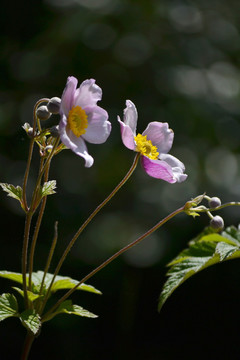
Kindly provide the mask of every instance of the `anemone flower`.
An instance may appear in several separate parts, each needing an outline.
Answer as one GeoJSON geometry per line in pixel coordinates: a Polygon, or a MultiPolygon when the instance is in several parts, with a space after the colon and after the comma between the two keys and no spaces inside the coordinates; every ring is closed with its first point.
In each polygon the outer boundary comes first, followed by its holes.
{"type": "Polygon", "coordinates": [[[108,113],[96,104],[102,97],[102,91],[100,87],[95,84],[95,79],[84,80],[78,88],[77,87],[78,81],[74,76],[68,77],[66,86],[61,99],[60,113],[61,119],[59,125],[59,132],[62,143],[78,155],[85,159],[85,167],[91,167],[94,161],[92,156],[88,152],[87,147],[85,142],[96,144],[104,143],[107,139],[111,131],[111,124],[108,120],[108,113]]]}
{"type": "Polygon", "coordinates": [[[118,117],[121,129],[121,135],[123,143],[129,149],[140,153],[141,161],[142,166],[146,173],[152,177],[164,180],[170,183],[182,182],[188,177],[184,173],[185,169],[184,164],[174,156],[168,154],[168,153],[172,146],[174,135],[173,131],[169,128],[168,123],[154,122],[150,122],[142,134],[136,134],[136,130],[138,114],[135,105],[130,100],[126,100],[126,107],[124,110],[124,117],[123,121],[118,117]]]}

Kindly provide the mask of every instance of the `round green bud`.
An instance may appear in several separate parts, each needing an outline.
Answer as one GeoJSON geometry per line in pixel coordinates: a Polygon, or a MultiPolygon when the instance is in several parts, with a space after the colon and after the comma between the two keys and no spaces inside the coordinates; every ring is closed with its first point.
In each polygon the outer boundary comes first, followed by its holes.
{"type": "Polygon", "coordinates": [[[50,112],[54,114],[58,114],[60,110],[61,100],[59,97],[55,97],[51,98],[47,104],[47,107],[50,112]]]}
{"type": "Polygon", "coordinates": [[[43,105],[41,106],[39,106],[36,112],[37,116],[40,120],[45,120],[50,119],[48,118],[52,115],[51,114],[48,109],[47,106],[43,105]]]}

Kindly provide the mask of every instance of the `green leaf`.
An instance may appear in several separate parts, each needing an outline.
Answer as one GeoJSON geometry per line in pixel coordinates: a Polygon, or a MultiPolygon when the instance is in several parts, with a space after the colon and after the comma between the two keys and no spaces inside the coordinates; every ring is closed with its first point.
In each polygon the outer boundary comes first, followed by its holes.
{"type": "Polygon", "coordinates": [[[1,188],[2,186],[3,191],[7,192],[9,196],[22,202],[22,188],[20,186],[16,186],[16,188],[14,185],[5,183],[0,183],[1,188]]]}
{"type": "Polygon", "coordinates": [[[9,293],[5,293],[0,296],[0,321],[1,321],[9,317],[18,316],[18,305],[15,296],[9,293]]]}
{"type": "MultiPolygon", "coordinates": [[[[67,289],[71,289],[76,286],[79,282],[79,281],[72,279],[67,277],[57,276],[55,280],[54,284],[52,288],[52,292],[56,292],[58,290],[67,289]]],[[[95,287],[83,283],[76,289],[78,290],[82,290],[98,294],[102,294],[101,291],[97,290],[95,287]]]]}
{"type": "MultiPolygon", "coordinates": [[[[55,278],[51,291],[51,293],[53,293],[59,290],[70,289],[76,286],[79,282],[78,280],[75,280],[69,277],[65,277],[60,275],[55,278]]],[[[39,271],[32,274],[32,281],[35,287],[34,292],[37,292],[40,287],[42,280],[44,272],[43,271],[39,271]]],[[[101,292],[92,286],[86,284],[82,284],[76,289],[90,292],[98,294],[101,294],[101,292]]],[[[50,284],[52,280],[53,276],[53,274],[49,273],[47,273],[45,278],[44,285],[44,290],[46,291],[50,284]]]]}
{"type": "MultiPolygon", "coordinates": [[[[76,286],[80,282],[77,280],[75,280],[69,277],[60,276],[56,276],[51,290],[51,294],[59,290],[70,289],[76,286]]],[[[43,271],[32,272],[32,285],[33,283],[32,291],[34,294],[38,294],[40,290],[41,285],[44,273],[43,271]]],[[[22,279],[22,273],[4,271],[0,271],[0,277],[8,279],[16,282],[22,284],[23,280],[22,279]]],[[[90,285],[82,284],[76,289],[91,292],[97,294],[102,294],[101,291],[90,285]]],[[[53,278],[53,274],[47,272],[44,282],[43,294],[45,294],[53,278]]],[[[28,280],[28,273],[27,278],[28,280]]]]}
{"type": "Polygon", "coordinates": [[[48,321],[57,315],[62,313],[71,314],[84,317],[93,318],[97,318],[98,316],[92,313],[78,305],[73,305],[71,300],[67,300],[63,302],[54,313],[50,314],[49,317],[44,320],[44,321],[48,321]]]}
{"type": "MultiPolygon", "coordinates": [[[[43,297],[43,295],[39,296],[39,295],[34,293],[30,291],[27,291],[28,297],[28,299],[32,302],[39,298],[39,297],[43,297]]],[[[13,289],[15,289],[20,295],[24,297],[24,293],[23,290],[17,287],[13,287],[13,289]]]]}
{"type": "Polygon", "coordinates": [[[19,283],[22,284],[23,280],[22,278],[22,274],[21,273],[5,271],[0,271],[0,277],[8,279],[19,283]]]}
{"type": "Polygon", "coordinates": [[[159,300],[159,310],[173,292],[176,289],[186,280],[193,275],[210,266],[221,262],[227,260],[240,257],[240,231],[233,226],[226,229],[221,235],[216,233],[206,234],[206,231],[205,231],[189,243],[189,247],[181,252],[169,265],[170,269],[167,274],[168,275],[168,279],[164,285],[159,300]]]}
{"type": "Polygon", "coordinates": [[[20,314],[20,319],[23,325],[35,335],[37,334],[40,329],[41,325],[41,322],[39,314],[38,315],[34,309],[29,309],[20,314]]]}
{"type": "Polygon", "coordinates": [[[56,193],[56,191],[54,190],[56,187],[56,181],[54,180],[50,180],[52,181],[45,182],[41,188],[40,191],[40,198],[56,193]]]}

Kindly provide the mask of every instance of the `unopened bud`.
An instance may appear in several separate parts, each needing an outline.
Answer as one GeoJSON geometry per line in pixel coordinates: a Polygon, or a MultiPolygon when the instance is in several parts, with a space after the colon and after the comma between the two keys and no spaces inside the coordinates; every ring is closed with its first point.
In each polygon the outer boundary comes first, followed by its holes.
{"type": "Polygon", "coordinates": [[[51,152],[53,148],[53,146],[51,145],[47,145],[45,149],[47,152],[51,152]]]}
{"type": "Polygon", "coordinates": [[[27,133],[30,138],[34,136],[33,128],[31,128],[33,127],[29,128],[27,133]]]}
{"type": "Polygon", "coordinates": [[[214,229],[219,230],[223,229],[224,225],[224,221],[223,218],[217,215],[218,216],[215,216],[211,219],[210,224],[210,226],[214,229]]]}
{"type": "Polygon", "coordinates": [[[29,123],[26,123],[22,126],[23,128],[26,132],[27,134],[30,138],[34,136],[33,129],[30,125],[29,123]]]}
{"type": "Polygon", "coordinates": [[[47,106],[43,105],[39,107],[38,108],[36,112],[37,115],[40,120],[45,120],[50,119],[48,118],[52,115],[51,114],[48,109],[47,106]]]}
{"type": "Polygon", "coordinates": [[[58,114],[60,109],[61,101],[62,100],[58,97],[54,97],[52,98],[51,98],[47,104],[47,107],[50,112],[54,114],[58,114]]]}
{"type": "Polygon", "coordinates": [[[217,197],[212,197],[209,201],[209,207],[211,208],[215,208],[221,205],[221,200],[217,197]]]}
{"type": "Polygon", "coordinates": [[[52,137],[58,137],[59,135],[59,126],[57,125],[52,127],[49,129],[49,130],[52,137]]]}

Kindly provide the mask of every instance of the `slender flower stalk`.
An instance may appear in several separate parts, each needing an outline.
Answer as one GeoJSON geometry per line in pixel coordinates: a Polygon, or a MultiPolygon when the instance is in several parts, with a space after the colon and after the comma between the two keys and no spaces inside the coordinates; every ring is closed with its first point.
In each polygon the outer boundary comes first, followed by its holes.
{"type": "MultiPolygon", "coordinates": [[[[42,221],[43,216],[47,200],[47,196],[45,196],[42,200],[38,216],[34,232],[30,250],[29,261],[29,275],[28,288],[31,292],[32,284],[32,278],[33,266],[34,256],[36,244],[38,237],[39,232],[42,221]]],[[[49,163],[44,176],[44,182],[47,182],[49,173],[50,163],[49,163]]],[[[41,172],[43,164],[43,159],[41,159],[40,172],[41,172]]]]}
{"type": "MultiPolygon", "coordinates": [[[[207,209],[212,212],[213,211],[217,211],[222,209],[226,207],[233,206],[240,206],[240,202],[230,202],[223,204],[219,206],[212,208],[207,209]]],[[[205,212],[207,211],[203,209],[199,209],[198,212],[205,212]]]]}
{"type": "Polygon", "coordinates": [[[33,214],[29,209],[26,215],[25,225],[23,242],[22,255],[22,268],[23,284],[24,300],[26,309],[28,308],[28,304],[27,285],[27,278],[26,274],[27,270],[27,256],[28,248],[29,236],[32,218],[33,214]]]}
{"type": "Polygon", "coordinates": [[[43,98],[36,102],[36,103],[33,110],[33,135],[30,142],[29,151],[26,169],[23,182],[23,203],[25,211],[29,210],[28,209],[27,201],[26,192],[27,183],[29,174],[32,156],[34,144],[34,137],[36,129],[36,125],[37,121],[36,111],[39,105],[44,102],[48,102],[49,99],[45,98],[43,98]]]}
{"type": "Polygon", "coordinates": [[[42,178],[46,172],[47,169],[49,168],[51,160],[54,155],[60,139],[61,138],[57,137],[54,142],[52,149],[47,158],[39,174],[37,179],[36,184],[32,197],[30,208],[34,213],[37,207],[38,207],[39,203],[37,203],[37,199],[39,190],[39,187],[41,183],[42,178]]]}
{"type": "Polygon", "coordinates": [[[62,265],[67,255],[78,238],[82,232],[91,221],[97,214],[111,199],[126,182],[130,177],[136,168],[140,155],[141,154],[137,153],[134,159],[133,163],[131,167],[125,176],[121,181],[109,195],[93,212],[78,230],[69,243],[62,256],[55,270],[52,280],[50,284],[44,301],[40,312],[42,312],[45,306],[53,284],[56,277],[59,272],[62,265]]]}
{"type": "Polygon", "coordinates": [[[55,222],[54,232],[54,236],[51,247],[49,253],[47,261],[45,266],[44,273],[41,284],[39,292],[39,298],[42,294],[42,293],[44,285],[45,278],[47,273],[50,266],[54,251],[57,243],[58,235],[58,222],[55,222]]]}
{"type": "Polygon", "coordinates": [[[124,247],[105,261],[82,279],[75,287],[71,289],[61,298],[58,301],[42,318],[42,322],[47,321],[49,315],[51,315],[58,307],[64,301],[83,283],[85,282],[110,263],[122,254],[131,248],[136,245],[149,236],[164,224],[175,216],[183,212],[184,212],[184,206],[183,206],[173,212],[160,221],[154,226],[144,234],[129,244],[124,247]]]}
{"type": "Polygon", "coordinates": [[[28,302],[27,287],[28,289],[27,280],[27,258],[28,250],[29,236],[32,218],[35,211],[37,207],[36,201],[39,189],[40,183],[44,174],[48,168],[50,164],[50,162],[54,154],[55,148],[57,147],[59,140],[59,138],[57,138],[54,144],[51,152],[48,156],[38,176],[34,192],[33,191],[32,200],[29,209],[27,210],[26,217],[24,233],[23,247],[22,250],[22,265],[23,285],[24,299],[26,308],[28,308],[28,302]]]}

